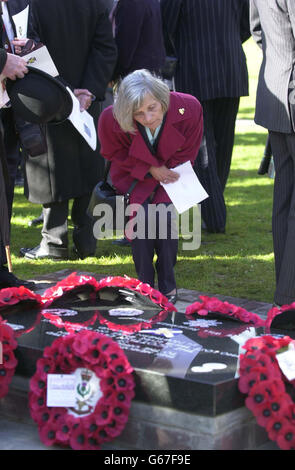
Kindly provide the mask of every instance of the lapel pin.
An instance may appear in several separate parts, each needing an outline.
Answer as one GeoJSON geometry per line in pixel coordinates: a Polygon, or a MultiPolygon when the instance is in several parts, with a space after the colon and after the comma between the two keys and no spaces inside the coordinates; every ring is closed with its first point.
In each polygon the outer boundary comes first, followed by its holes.
{"type": "Polygon", "coordinates": [[[183,108],[179,108],[179,110],[178,110],[181,115],[183,115],[185,111],[185,109],[183,108]]]}

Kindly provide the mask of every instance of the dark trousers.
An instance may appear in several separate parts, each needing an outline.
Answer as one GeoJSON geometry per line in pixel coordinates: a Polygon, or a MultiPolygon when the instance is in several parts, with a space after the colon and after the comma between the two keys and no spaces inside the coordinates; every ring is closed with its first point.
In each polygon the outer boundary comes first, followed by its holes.
{"type": "Polygon", "coordinates": [[[269,132],[274,161],[275,173],[272,224],[276,280],[276,288],[274,297],[274,301],[279,304],[288,304],[295,301],[295,134],[285,134],[274,132],[269,132]]]}
{"type": "MultiPolygon", "coordinates": [[[[174,222],[171,212],[167,212],[167,220],[157,214],[156,218],[148,217],[148,204],[143,204],[144,212],[142,220],[138,219],[138,223],[142,227],[143,222],[145,229],[145,238],[136,237],[131,240],[131,244],[133,259],[138,278],[142,282],[147,283],[154,288],[155,280],[155,270],[157,274],[158,284],[158,290],[165,295],[176,289],[176,282],[174,272],[174,267],[177,260],[178,242],[178,238],[175,238],[177,232],[171,228],[174,222]],[[167,224],[164,231],[161,231],[160,222],[167,224]],[[156,253],[157,259],[154,268],[153,258],[156,253]],[[154,238],[148,235],[149,231],[155,234],[154,238]],[[161,239],[163,233],[168,235],[161,239]],[[151,230],[151,224],[153,224],[153,230],[151,230]]],[[[165,204],[166,207],[170,204],[165,204]]]]}
{"type": "Polygon", "coordinates": [[[239,104],[239,98],[217,98],[210,100],[202,101],[204,120],[204,135],[201,147],[195,163],[195,170],[201,183],[207,192],[209,197],[201,203],[201,211],[202,217],[209,231],[216,232],[224,231],[226,223],[226,207],[223,193],[226,185],[230,169],[234,140],[235,125],[239,104]]]}
{"type": "MultiPolygon", "coordinates": [[[[68,248],[68,224],[69,202],[68,200],[65,201],[52,203],[43,205],[43,222],[41,247],[53,255],[63,254],[68,248]]],[[[90,198],[89,194],[74,199],[71,212],[71,218],[74,226],[73,235],[73,242],[78,251],[85,256],[95,253],[96,245],[96,240],[93,234],[93,222],[86,213],[90,198]]]]}
{"type": "MultiPolygon", "coordinates": [[[[15,180],[20,159],[20,147],[18,138],[15,129],[13,116],[11,108],[5,108],[1,110],[2,129],[0,138],[3,139],[3,152],[5,153],[2,157],[6,175],[5,180],[7,205],[8,211],[8,222],[10,226],[14,194],[15,180]]],[[[7,264],[6,256],[3,244],[0,241],[0,265],[7,264]]]]}

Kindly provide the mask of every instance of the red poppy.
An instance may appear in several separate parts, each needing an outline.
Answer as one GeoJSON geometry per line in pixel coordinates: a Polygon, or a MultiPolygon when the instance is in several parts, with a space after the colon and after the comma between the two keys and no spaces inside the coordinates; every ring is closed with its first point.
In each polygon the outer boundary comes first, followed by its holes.
{"type": "Polygon", "coordinates": [[[14,337],[14,333],[11,327],[6,324],[0,316],[0,343],[2,347],[2,351],[0,367],[0,398],[4,397],[8,392],[10,383],[15,373],[15,370],[18,362],[15,356],[13,350],[17,348],[17,343],[14,337]]]}
{"type": "Polygon", "coordinates": [[[50,423],[45,425],[41,428],[39,433],[41,441],[47,446],[51,446],[57,443],[57,439],[56,435],[57,429],[56,424],[52,423],[50,423]]]}
{"type": "Polygon", "coordinates": [[[277,442],[280,448],[284,450],[295,450],[295,433],[294,428],[295,427],[290,424],[286,424],[283,429],[281,433],[279,434],[277,438],[277,442]]]}
{"type": "Polygon", "coordinates": [[[3,363],[6,369],[15,369],[17,365],[18,362],[12,350],[8,350],[3,352],[3,363]]]}
{"type": "Polygon", "coordinates": [[[282,416],[278,415],[280,416],[272,416],[266,427],[266,429],[268,433],[269,438],[274,441],[277,441],[278,437],[283,434],[284,434],[285,430],[289,429],[289,423],[286,417],[282,416]]]}
{"type": "Polygon", "coordinates": [[[239,390],[243,393],[249,393],[251,387],[252,387],[256,384],[261,380],[261,374],[263,373],[263,369],[261,368],[256,368],[255,370],[254,366],[249,373],[241,376],[239,382],[239,390]]]}

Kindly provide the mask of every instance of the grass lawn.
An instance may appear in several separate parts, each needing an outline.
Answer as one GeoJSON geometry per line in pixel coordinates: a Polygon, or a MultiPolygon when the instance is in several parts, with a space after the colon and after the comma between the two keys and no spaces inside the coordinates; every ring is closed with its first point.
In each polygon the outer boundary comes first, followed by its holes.
{"type": "MultiPolygon", "coordinates": [[[[228,214],[226,234],[202,234],[202,243],[200,249],[193,251],[180,251],[176,271],[178,286],[202,291],[211,294],[221,294],[269,302],[273,301],[274,277],[271,226],[272,193],[273,181],[267,177],[257,175],[257,170],[263,153],[266,136],[266,131],[260,127],[251,125],[254,114],[257,74],[261,59],[260,51],[251,38],[245,45],[249,71],[250,96],[242,98],[238,118],[247,122],[237,122],[234,152],[230,176],[225,194],[228,214]]],[[[64,262],[24,260],[18,256],[20,247],[34,247],[40,242],[40,227],[27,227],[29,219],[39,215],[41,208],[25,201],[22,188],[16,188],[11,239],[12,261],[15,274],[21,277],[31,279],[38,275],[63,269],[82,270],[110,275],[127,275],[136,277],[130,250],[129,248],[120,248],[111,244],[111,240],[98,240],[96,258],[88,258],[82,261],[74,258],[64,262]]]]}

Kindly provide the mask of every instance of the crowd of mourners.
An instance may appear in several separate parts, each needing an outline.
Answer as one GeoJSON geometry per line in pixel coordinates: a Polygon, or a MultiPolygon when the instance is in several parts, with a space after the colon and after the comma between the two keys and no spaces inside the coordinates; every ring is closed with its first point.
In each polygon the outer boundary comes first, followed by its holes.
{"type": "Polygon", "coordinates": [[[295,187],[295,131],[293,61],[295,46],[295,7],[292,0],[49,0],[5,0],[0,2],[1,14],[0,76],[1,80],[0,139],[0,223],[1,231],[0,288],[25,286],[34,289],[34,283],[20,279],[10,270],[9,245],[15,183],[20,167],[24,178],[24,194],[29,202],[41,206],[40,216],[35,222],[42,223],[40,244],[35,247],[21,247],[19,255],[31,260],[46,258],[60,260],[69,258],[68,212],[73,223],[73,248],[77,257],[99,256],[99,245],[93,229],[94,221],[87,210],[94,186],[104,177],[106,162],[110,162],[108,179],[119,195],[130,194],[129,202],[141,206],[141,219],[133,215],[136,224],[144,224],[146,233],[140,238],[125,230],[125,238],[114,241],[131,249],[138,280],[157,287],[174,304],[177,299],[177,285],[174,270],[177,259],[178,240],[170,235],[177,216],[170,211],[165,219],[167,238],[159,236],[162,218],[149,218],[149,205],[172,205],[164,186],[175,183],[180,177],[176,167],[189,161],[209,197],[201,202],[202,229],[210,233],[226,234],[226,206],[224,193],[230,170],[240,97],[248,95],[248,73],[243,43],[252,36],[262,50],[263,58],[258,81],[255,122],[268,130],[275,171],[272,223],[276,277],[275,304],[280,305],[295,302],[295,187]],[[97,148],[93,149],[68,119],[72,109],[72,100],[69,88],[79,102],[80,112],[86,111],[92,116],[97,132],[97,148]],[[26,55],[43,48],[47,50],[58,72],[57,76],[38,69],[28,62],[26,55]],[[26,15],[26,32],[20,32],[16,18],[26,15]]]}

